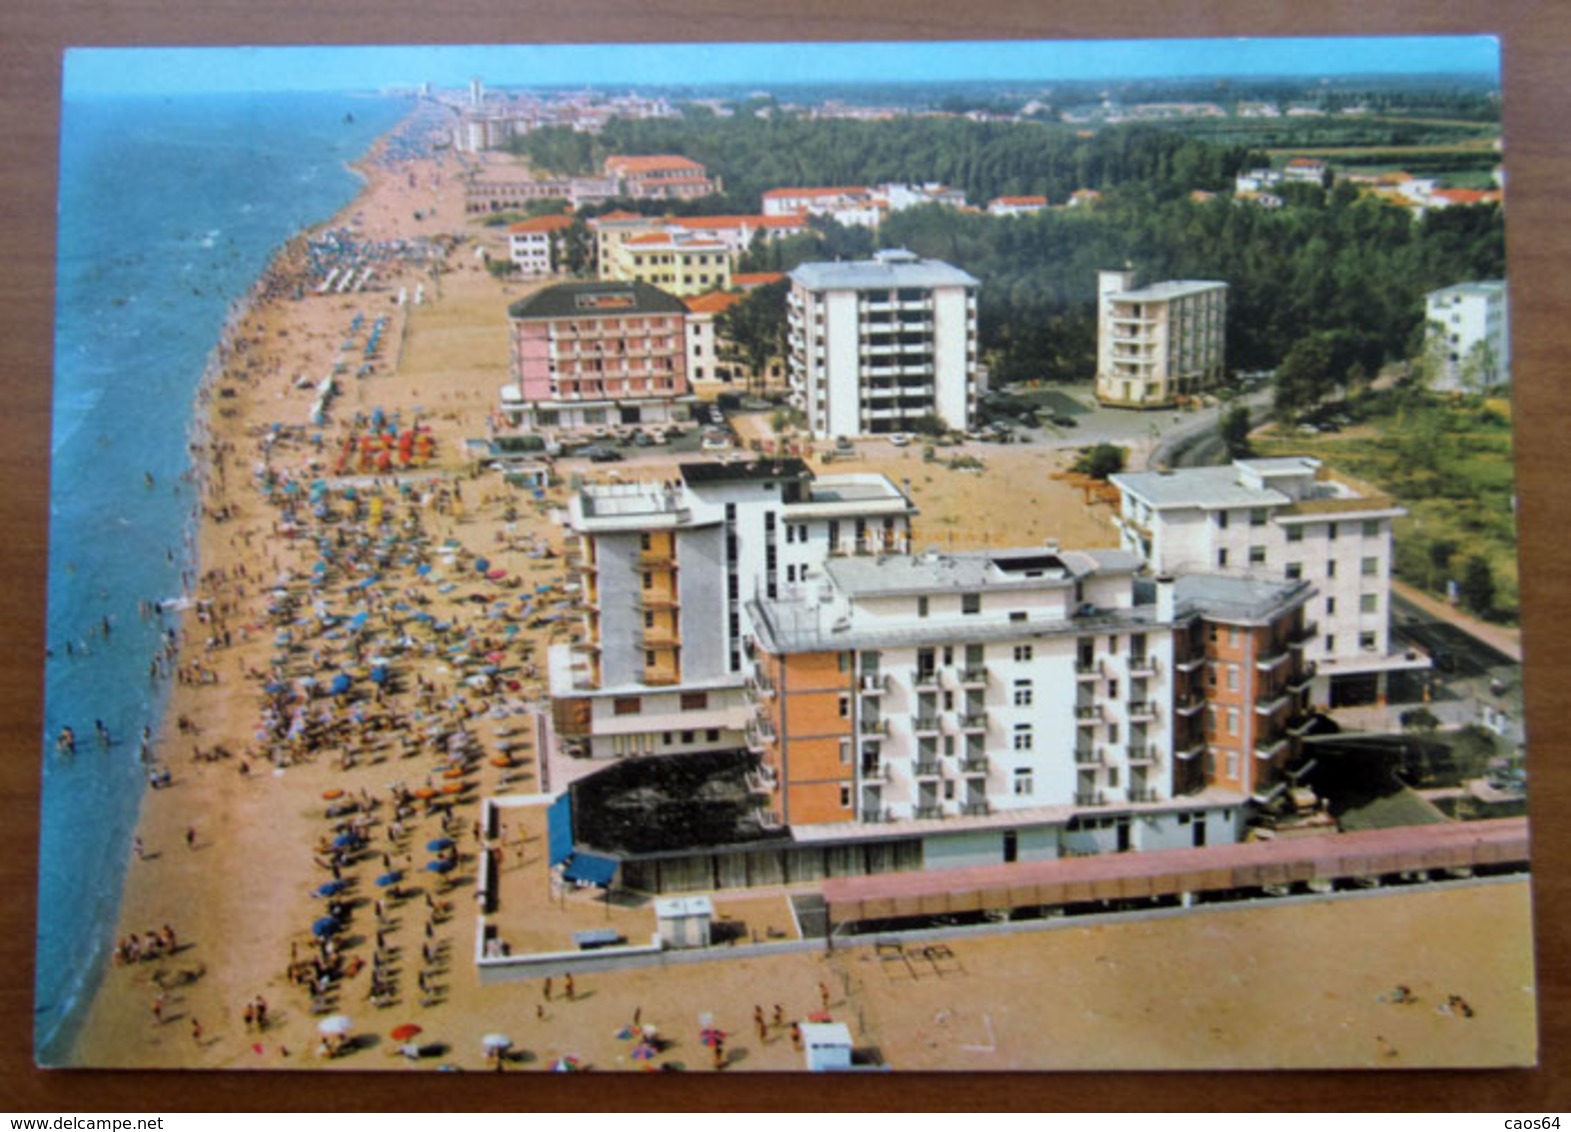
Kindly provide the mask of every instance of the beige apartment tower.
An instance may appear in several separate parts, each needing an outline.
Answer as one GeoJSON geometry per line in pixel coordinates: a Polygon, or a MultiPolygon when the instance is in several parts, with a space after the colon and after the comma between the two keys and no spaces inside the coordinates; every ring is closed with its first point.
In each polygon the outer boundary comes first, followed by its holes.
{"type": "Polygon", "coordinates": [[[1109,406],[1146,409],[1170,407],[1184,398],[1215,386],[1224,376],[1226,296],[1228,284],[1211,281],[1166,281],[1135,290],[1133,271],[1098,272],[1098,361],[1095,392],[1099,402],[1109,406]]]}

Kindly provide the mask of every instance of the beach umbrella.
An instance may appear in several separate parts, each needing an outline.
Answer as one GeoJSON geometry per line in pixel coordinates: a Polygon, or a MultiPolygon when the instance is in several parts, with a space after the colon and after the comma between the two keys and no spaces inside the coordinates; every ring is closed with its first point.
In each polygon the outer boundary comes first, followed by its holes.
{"type": "Polygon", "coordinates": [[[426,867],[426,871],[438,874],[444,874],[453,870],[456,863],[448,859],[440,859],[427,862],[426,867]]]}
{"type": "Polygon", "coordinates": [[[321,797],[325,800],[335,800],[344,796],[345,791],[340,788],[333,788],[323,792],[321,797]]]}
{"type": "Polygon", "coordinates": [[[347,674],[339,673],[334,678],[330,686],[329,690],[332,695],[341,695],[347,693],[350,689],[352,685],[352,680],[347,674]]]}
{"type": "Polygon", "coordinates": [[[412,792],[415,797],[423,800],[432,798],[436,796],[437,792],[434,788],[428,787],[421,787],[416,789],[412,792]]]}
{"type": "Polygon", "coordinates": [[[332,1036],[341,1036],[350,1032],[353,1027],[351,1019],[347,1015],[338,1014],[322,1019],[317,1026],[320,1034],[332,1036]]]}
{"type": "Polygon", "coordinates": [[[455,795],[460,794],[464,791],[465,787],[464,783],[454,782],[450,782],[442,787],[442,794],[455,795]]]}
{"type": "Polygon", "coordinates": [[[355,847],[359,844],[359,839],[354,833],[346,832],[341,834],[332,842],[332,846],[339,849],[355,847]]]}
{"type": "Polygon", "coordinates": [[[341,930],[341,925],[335,917],[327,916],[318,919],[312,926],[312,933],[320,939],[332,935],[341,930]]]}
{"type": "Polygon", "coordinates": [[[478,572],[483,573],[490,568],[490,561],[485,558],[476,558],[474,561],[474,569],[478,572]]]}
{"type": "Polygon", "coordinates": [[[634,1060],[653,1060],[657,1055],[658,1051],[651,1045],[647,1043],[641,1042],[632,1050],[632,1056],[634,1060]]]}
{"type": "Polygon", "coordinates": [[[394,1041],[405,1042],[423,1032],[423,1028],[417,1024],[407,1023],[394,1028],[389,1035],[394,1041]]]}
{"type": "Polygon", "coordinates": [[[443,837],[433,839],[427,843],[426,849],[431,852],[440,852],[453,847],[454,843],[452,839],[443,837]]]}
{"type": "Polygon", "coordinates": [[[551,1065],[551,1071],[567,1073],[580,1071],[582,1067],[581,1061],[575,1056],[568,1055],[558,1059],[551,1065]]]}
{"type": "Polygon", "coordinates": [[[395,871],[391,871],[378,877],[375,882],[378,887],[385,888],[390,887],[400,882],[402,876],[401,872],[395,871]]]}
{"type": "Polygon", "coordinates": [[[488,1052],[499,1052],[510,1048],[513,1043],[509,1036],[499,1033],[492,1033],[484,1036],[481,1040],[482,1047],[488,1052]]]}
{"type": "Polygon", "coordinates": [[[344,890],[347,886],[345,882],[338,880],[332,880],[324,883],[318,886],[314,891],[315,896],[331,896],[336,895],[344,890]]]}

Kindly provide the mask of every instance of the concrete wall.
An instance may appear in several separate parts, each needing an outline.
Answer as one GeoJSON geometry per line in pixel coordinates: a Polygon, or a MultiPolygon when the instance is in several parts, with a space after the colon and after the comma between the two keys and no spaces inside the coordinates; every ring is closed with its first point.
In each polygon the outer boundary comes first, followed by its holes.
{"type": "Polygon", "coordinates": [[[729,672],[729,656],[727,632],[725,551],[723,527],[713,526],[681,530],[678,534],[677,581],[680,600],[683,678],[687,681],[712,680],[729,672]]]}
{"type": "Polygon", "coordinates": [[[642,571],[639,566],[640,542],[638,533],[597,535],[596,544],[596,559],[599,581],[602,681],[605,686],[619,686],[639,682],[644,672],[642,621],[635,608],[641,589],[642,571]]]}

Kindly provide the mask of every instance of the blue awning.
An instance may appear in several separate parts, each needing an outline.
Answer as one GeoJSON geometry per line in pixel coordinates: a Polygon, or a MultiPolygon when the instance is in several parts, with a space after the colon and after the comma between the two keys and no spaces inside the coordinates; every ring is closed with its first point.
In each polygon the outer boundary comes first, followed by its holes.
{"type": "Polygon", "coordinates": [[[619,864],[618,860],[587,853],[576,853],[569,860],[563,876],[569,881],[586,883],[602,887],[608,887],[614,877],[619,864]]]}
{"type": "Polygon", "coordinates": [[[561,864],[573,855],[573,843],[570,795],[565,793],[550,805],[548,812],[548,852],[550,865],[554,867],[561,864]]]}

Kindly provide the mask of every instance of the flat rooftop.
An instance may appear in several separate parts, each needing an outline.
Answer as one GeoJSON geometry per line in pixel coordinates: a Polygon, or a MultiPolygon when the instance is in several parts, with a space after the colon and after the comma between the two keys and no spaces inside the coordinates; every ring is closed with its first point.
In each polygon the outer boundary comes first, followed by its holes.
{"type": "Polygon", "coordinates": [[[1110,293],[1106,297],[1111,301],[1126,302],[1165,301],[1218,289],[1226,289],[1229,284],[1219,281],[1185,280],[1157,282],[1134,290],[1110,293]]]}
{"type": "Polygon", "coordinates": [[[930,592],[1035,589],[1057,582],[1064,584],[1095,573],[1134,572],[1142,563],[1138,556],[1123,550],[1106,550],[1048,552],[1038,547],[1010,550],[934,553],[880,557],[850,557],[831,560],[824,568],[839,590],[850,597],[932,593],[930,592]]]}
{"type": "Polygon", "coordinates": [[[910,253],[900,254],[899,249],[891,249],[870,260],[846,262],[801,264],[789,274],[792,281],[810,290],[886,290],[895,288],[976,287],[980,283],[972,275],[941,261],[921,259],[910,253]]]}

